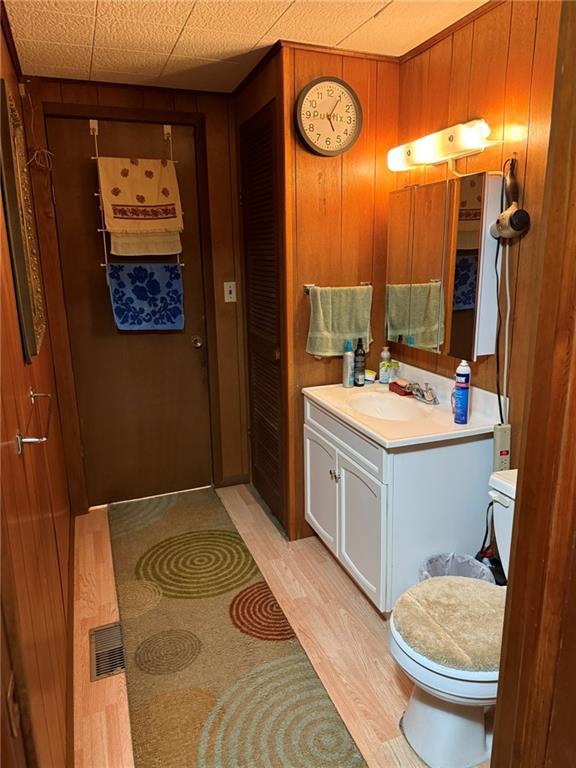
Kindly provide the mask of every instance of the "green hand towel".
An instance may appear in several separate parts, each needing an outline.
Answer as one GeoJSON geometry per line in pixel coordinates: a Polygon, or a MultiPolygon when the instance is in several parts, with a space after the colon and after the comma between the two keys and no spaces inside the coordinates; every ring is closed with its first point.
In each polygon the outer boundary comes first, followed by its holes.
{"type": "Polygon", "coordinates": [[[351,339],[355,347],[358,338],[362,337],[366,351],[372,340],[370,325],[372,294],[372,286],[342,287],[328,287],[320,288],[313,286],[310,291],[311,316],[306,351],[310,354],[323,357],[338,356],[343,354],[346,339],[351,339]]]}
{"type": "Polygon", "coordinates": [[[439,281],[420,284],[413,284],[411,288],[410,315],[410,334],[413,339],[414,346],[435,350],[444,342],[444,300],[442,283],[439,281]]]}
{"type": "Polygon", "coordinates": [[[387,285],[386,317],[387,321],[387,340],[398,342],[402,336],[402,341],[406,342],[410,334],[410,300],[411,284],[398,284],[394,285],[387,285]]]}

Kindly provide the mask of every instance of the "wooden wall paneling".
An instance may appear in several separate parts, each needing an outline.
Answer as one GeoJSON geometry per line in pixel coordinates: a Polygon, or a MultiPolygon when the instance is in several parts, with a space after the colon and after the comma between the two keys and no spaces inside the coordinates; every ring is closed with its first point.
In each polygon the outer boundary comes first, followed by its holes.
{"type": "Polygon", "coordinates": [[[376,127],[377,105],[377,62],[370,59],[351,58],[343,58],[342,77],[355,91],[363,107],[363,120],[361,134],[354,145],[342,155],[342,183],[341,200],[342,218],[341,222],[342,276],[351,285],[357,285],[363,282],[372,282],[372,265],[374,229],[376,127]]]}
{"type": "Polygon", "coordinates": [[[237,352],[239,373],[239,406],[241,445],[241,457],[242,475],[245,480],[250,477],[250,467],[248,421],[248,390],[247,351],[245,334],[246,322],[246,305],[244,285],[243,258],[241,246],[241,236],[239,202],[239,165],[237,139],[235,106],[232,101],[228,99],[228,129],[231,201],[232,241],[234,270],[237,282],[236,333],[237,352]]]}
{"type": "Polygon", "coordinates": [[[69,81],[63,81],[61,84],[61,99],[63,103],[88,104],[98,104],[98,86],[93,83],[89,83],[69,81]]]}
{"type": "MultiPolygon", "coordinates": [[[[454,33],[453,37],[451,66],[449,80],[449,102],[447,126],[467,121],[469,104],[470,80],[472,62],[473,24],[468,24],[454,33]]],[[[467,160],[464,158],[455,162],[455,170],[460,173],[465,173],[467,160]]]]}
{"type": "Polygon", "coordinates": [[[483,117],[491,127],[490,140],[496,143],[478,154],[470,156],[467,161],[467,172],[471,173],[488,169],[497,171],[502,165],[502,142],[504,134],[504,105],[512,4],[506,3],[499,6],[490,14],[486,14],[475,21],[472,51],[472,61],[470,77],[469,104],[468,119],[483,117]]]}
{"type": "MultiPolygon", "coordinates": [[[[387,168],[387,148],[394,146],[398,143],[398,126],[397,122],[399,93],[398,65],[386,62],[377,62],[376,133],[374,171],[374,235],[372,253],[372,276],[373,288],[372,331],[376,340],[382,338],[382,346],[385,342],[385,312],[388,228],[393,224],[392,218],[389,214],[389,194],[395,187],[396,181],[395,174],[387,168]]],[[[380,350],[375,342],[367,359],[371,367],[376,369],[379,361],[380,350]]]]}
{"type": "MultiPolygon", "coordinates": [[[[425,123],[426,116],[424,106],[426,102],[425,94],[428,87],[428,78],[430,51],[427,50],[418,56],[408,61],[400,67],[399,76],[400,97],[398,118],[400,143],[405,143],[426,134],[425,123]]],[[[407,184],[414,184],[423,183],[425,179],[425,168],[417,168],[410,171],[397,174],[398,178],[397,186],[401,187],[407,184]]]]}
{"type": "Polygon", "coordinates": [[[297,467],[300,458],[295,452],[299,427],[295,420],[299,399],[295,386],[294,349],[295,295],[297,280],[294,253],[295,218],[295,202],[296,190],[294,182],[295,148],[292,131],[293,127],[292,107],[293,101],[294,49],[284,46],[279,53],[276,79],[278,96],[277,105],[279,111],[277,121],[281,184],[279,198],[284,214],[280,222],[283,242],[282,289],[283,308],[281,333],[283,366],[282,373],[282,394],[284,406],[283,423],[285,468],[284,473],[285,506],[289,537],[294,538],[310,535],[311,529],[298,512],[296,498],[300,490],[298,484],[299,473],[297,467]]]}
{"type": "MultiPolygon", "coordinates": [[[[561,3],[542,1],[538,5],[538,12],[532,71],[532,79],[527,142],[524,150],[526,165],[523,189],[523,204],[530,213],[532,221],[530,230],[521,241],[519,253],[513,325],[510,383],[512,397],[511,404],[511,421],[514,426],[524,423],[525,389],[535,354],[540,352],[533,346],[537,327],[534,306],[534,292],[543,267],[543,258],[539,240],[542,221],[542,209],[550,136],[550,120],[553,93],[552,86],[556,61],[556,42],[559,35],[561,3]]],[[[522,443],[529,437],[526,430],[516,429],[513,435],[512,455],[518,460],[523,453],[522,443]]]]}
{"type": "MultiPolygon", "coordinates": [[[[449,117],[450,97],[450,85],[449,74],[451,70],[453,43],[453,37],[447,37],[430,49],[428,68],[428,77],[427,88],[425,92],[424,111],[424,134],[433,133],[450,125],[449,117]]],[[[428,166],[425,170],[425,181],[428,183],[446,179],[448,174],[446,163],[435,166],[428,166]]]]}
{"type": "MultiPolygon", "coordinates": [[[[551,131],[543,196],[544,204],[538,232],[539,268],[532,296],[532,306],[537,318],[534,346],[539,356],[528,377],[524,452],[520,467],[520,483],[512,542],[511,565],[507,600],[492,763],[500,768],[560,768],[572,764],[576,749],[573,688],[566,687],[575,670],[573,644],[576,610],[576,596],[571,588],[576,550],[576,334],[576,209],[573,202],[576,191],[576,106],[573,75],[576,65],[576,50],[573,43],[576,32],[576,5],[564,2],[562,9],[551,131]]],[[[557,4],[542,3],[540,10],[557,4]]]]}
{"type": "MultiPolygon", "coordinates": [[[[30,169],[34,198],[47,312],[51,333],[57,393],[62,415],[62,428],[67,479],[72,511],[77,514],[86,512],[88,508],[80,431],[76,401],[76,395],[59,255],[59,248],[52,194],[52,186],[50,172],[31,162],[30,169]]],[[[61,91],[59,84],[35,80],[26,84],[28,97],[24,102],[24,113],[29,154],[37,147],[47,148],[47,143],[42,106],[44,97],[60,101],[61,91]]]]}
{"type": "MultiPolygon", "coordinates": [[[[222,422],[231,426],[223,431],[221,439],[222,465],[227,467],[227,483],[234,482],[247,475],[247,467],[244,461],[246,436],[243,421],[235,416],[242,412],[242,376],[233,377],[229,375],[230,368],[242,370],[244,350],[239,345],[237,329],[242,324],[241,303],[225,303],[223,285],[224,281],[236,281],[238,288],[242,287],[242,275],[236,272],[234,253],[234,242],[232,185],[229,144],[228,103],[225,97],[197,94],[197,105],[200,113],[206,115],[206,134],[210,139],[211,150],[207,158],[208,168],[210,211],[219,212],[218,218],[211,216],[211,231],[215,310],[218,317],[217,338],[210,342],[216,344],[219,382],[223,382],[219,392],[219,405],[222,422]]],[[[219,478],[219,485],[224,478],[219,478]]]]}
{"type": "MultiPolygon", "coordinates": [[[[339,360],[328,358],[318,361],[305,352],[310,313],[308,296],[304,294],[303,287],[307,282],[321,286],[346,285],[350,267],[342,256],[342,207],[341,203],[342,177],[342,156],[325,158],[311,153],[295,138],[296,143],[294,177],[296,193],[295,210],[295,240],[297,271],[295,290],[296,306],[295,350],[296,382],[298,387],[324,383],[339,379],[339,360]]],[[[333,76],[342,78],[342,57],[330,54],[296,50],[294,54],[294,98],[308,82],[320,76],[333,76]]],[[[299,420],[303,422],[303,407],[300,401],[299,420]]]]}

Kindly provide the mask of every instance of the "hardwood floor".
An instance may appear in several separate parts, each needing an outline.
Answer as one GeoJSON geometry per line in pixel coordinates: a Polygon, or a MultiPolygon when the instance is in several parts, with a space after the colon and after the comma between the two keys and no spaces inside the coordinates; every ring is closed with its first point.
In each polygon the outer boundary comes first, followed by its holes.
{"type": "MultiPolygon", "coordinates": [[[[236,486],[218,490],[219,495],[277,599],[370,768],[421,768],[422,764],[400,735],[398,724],[410,692],[411,684],[397,668],[388,652],[386,623],[315,537],[289,543],[277,529],[247,486],[236,486]]],[[[74,673],[75,768],[133,768],[133,763],[126,688],[124,674],[91,683],[90,677],[88,631],[92,627],[118,620],[118,615],[106,507],[97,507],[87,515],[76,518],[75,555],[75,650],[74,673]]]]}

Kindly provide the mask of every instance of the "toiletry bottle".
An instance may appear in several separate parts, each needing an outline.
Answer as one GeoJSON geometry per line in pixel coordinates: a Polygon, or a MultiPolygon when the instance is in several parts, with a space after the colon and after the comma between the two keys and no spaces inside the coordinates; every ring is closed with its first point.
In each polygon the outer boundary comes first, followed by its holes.
{"type": "Polygon", "coordinates": [[[390,352],[389,347],[385,346],[381,353],[381,358],[379,366],[379,382],[382,384],[388,384],[390,380],[390,368],[391,356],[390,352]]]}
{"type": "Polygon", "coordinates": [[[453,392],[453,401],[454,423],[459,424],[467,424],[469,415],[469,392],[470,386],[471,370],[466,360],[462,360],[458,366],[455,377],[455,386],[453,392]]]}
{"type": "Polygon", "coordinates": [[[396,381],[399,377],[399,369],[400,363],[396,360],[390,360],[390,369],[389,382],[391,383],[396,381]]]}
{"type": "Polygon", "coordinates": [[[354,386],[364,386],[365,382],[365,352],[363,348],[363,343],[362,338],[359,338],[354,355],[354,386]]]}
{"type": "Polygon", "coordinates": [[[343,377],[342,382],[344,387],[348,388],[354,386],[354,353],[351,340],[346,338],[345,349],[343,356],[343,371],[342,373],[343,377]]]}

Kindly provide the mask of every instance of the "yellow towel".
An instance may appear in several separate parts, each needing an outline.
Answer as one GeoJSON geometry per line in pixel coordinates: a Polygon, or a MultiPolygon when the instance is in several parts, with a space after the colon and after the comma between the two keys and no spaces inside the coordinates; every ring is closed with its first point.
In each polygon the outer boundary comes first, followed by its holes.
{"type": "Polygon", "coordinates": [[[109,157],[98,157],[98,167],[101,198],[107,231],[118,233],[173,232],[183,231],[182,213],[178,185],[174,163],[168,160],[109,157]]]}
{"type": "Polygon", "coordinates": [[[310,354],[323,357],[343,355],[346,339],[351,339],[355,347],[358,338],[362,337],[366,351],[372,340],[370,325],[372,286],[359,286],[357,287],[327,287],[323,288],[311,287],[310,292],[311,314],[306,351],[310,354]]]}

